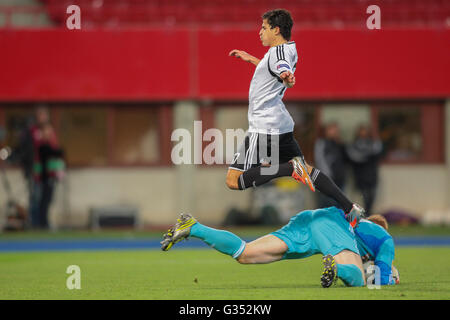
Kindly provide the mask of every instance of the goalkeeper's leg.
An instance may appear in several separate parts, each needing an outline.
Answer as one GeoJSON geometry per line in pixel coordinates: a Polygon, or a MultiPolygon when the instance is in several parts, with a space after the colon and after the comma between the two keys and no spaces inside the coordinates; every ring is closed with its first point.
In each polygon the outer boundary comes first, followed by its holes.
{"type": "Polygon", "coordinates": [[[327,288],[333,285],[339,277],[347,286],[365,286],[365,281],[364,272],[362,269],[362,263],[360,268],[358,262],[355,257],[350,256],[355,253],[345,250],[334,256],[330,254],[324,256],[322,260],[324,266],[324,270],[321,277],[321,283],[322,287],[327,288]]]}
{"type": "Polygon", "coordinates": [[[267,235],[248,243],[244,241],[236,235],[226,230],[220,230],[208,227],[197,222],[191,229],[190,237],[199,238],[216,250],[232,257],[242,264],[255,264],[275,262],[281,259],[287,250],[287,246],[283,241],[272,235],[267,235]]]}
{"type": "Polygon", "coordinates": [[[162,250],[167,251],[175,244],[183,239],[190,237],[201,239],[211,247],[218,251],[234,258],[240,263],[244,264],[263,263],[267,263],[279,260],[283,257],[283,255],[287,250],[287,245],[275,236],[269,235],[263,237],[249,243],[248,244],[236,235],[228,231],[211,228],[201,224],[189,214],[182,214],[175,225],[165,234],[162,243],[162,250]]]}
{"type": "Polygon", "coordinates": [[[237,261],[242,264],[260,264],[269,263],[281,260],[288,249],[288,247],[284,241],[273,235],[269,234],[255,240],[247,244],[244,251],[239,257],[237,261]]]}
{"type": "Polygon", "coordinates": [[[215,229],[201,224],[198,222],[192,226],[191,231],[189,236],[203,240],[206,243],[211,247],[220,252],[230,256],[237,259],[241,256],[246,246],[246,242],[236,235],[228,231],[224,230],[215,229]]]}
{"type": "Polygon", "coordinates": [[[337,277],[341,279],[347,286],[364,286],[365,282],[364,271],[361,258],[358,254],[348,250],[344,250],[334,256],[336,262],[337,272],[337,277]]]}

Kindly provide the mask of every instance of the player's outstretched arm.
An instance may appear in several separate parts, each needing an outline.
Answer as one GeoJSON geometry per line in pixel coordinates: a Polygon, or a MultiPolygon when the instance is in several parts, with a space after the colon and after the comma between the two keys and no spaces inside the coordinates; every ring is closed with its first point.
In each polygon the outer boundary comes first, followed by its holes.
{"type": "Polygon", "coordinates": [[[244,51],[233,49],[229,54],[229,56],[234,56],[234,57],[242,59],[244,61],[249,62],[255,65],[256,67],[259,63],[260,61],[261,60],[251,55],[244,51]]]}
{"type": "Polygon", "coordinates": [[[393,239],[389,238],[390,239],[386,239],[380,247],[377,255],[375,258],[375,265],[379,267],[380,271],[380,279],[381,285],[390,285],[397,284],[399,279],[396,278],[393,273],[394,269],[392,268],[393,262],[395,255],[395,249],[393,239]]]}
{"type": "Polygon", "coordinates": [[[289,88],[292,88],[295,84],[295,78],[294,74],[289,71],[284,71],[280,76],[280,77],[283,81],[284,85],[289,88]]]}

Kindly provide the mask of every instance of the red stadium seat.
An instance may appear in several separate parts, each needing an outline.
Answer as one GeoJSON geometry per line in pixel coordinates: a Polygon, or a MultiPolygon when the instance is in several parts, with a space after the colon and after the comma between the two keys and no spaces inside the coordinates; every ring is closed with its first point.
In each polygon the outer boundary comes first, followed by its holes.
{"type": "Polygon", "coordinates": [[[65,21],[67,5],[76,4],[80,6],[82,11],[82,16],[94,25],[115,22],[119,27],[136,24],[147,25],[161,23],[171,25],[187,23],[214,24],[256,24],[261,14],[270,9],[283,8],[290,10],[297,25],[311,27],[318,26],[339,27],[348,26],[364,28],[364,22],[367,16],[366,11],[367,7],[372,4],[377,4],[381,7],[382,25],[387,26],[404,26],[429,25],[445,27],[446,22],[450,17],[450,1],[442,0],[386,0],[380,1],[358,0],[243,0],[187,0],[183,1],[177,0],[40,0],[46,7],[50,17],[55,23],[60,24],[65,21]]]}

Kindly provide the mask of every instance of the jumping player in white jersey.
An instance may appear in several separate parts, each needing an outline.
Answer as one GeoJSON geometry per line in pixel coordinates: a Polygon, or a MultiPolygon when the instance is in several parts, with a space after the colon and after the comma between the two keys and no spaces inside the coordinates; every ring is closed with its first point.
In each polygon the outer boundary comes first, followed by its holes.
{"type": "Polygon", "coordinates": [[[263,46],[271,47],[261,60],[241,50],[232,50],[229,55],[254,64],[256,68],[249,88],[249,108],[248,112],[249,128],[244,143],[240,146],[228,171],[226,179],[226,183],[229,188],[235,190],[240,190],[261,185],[275,178],[286,176],[290,176],[308,186],[314,193],[316,189],[335,200],[345,212],[347,219],[354,228],[364,214],[364,210],[358,205],[350,201],[335,184],[331,179],[317,169],[306,163],[301,150],[293,135],[294,122],[282,101],[286,89],[294,86],[295,82],[294,74],[298,61],[296,45],[294,41],[290,41],[293,22],[289,12],[282,9],[277,9],[265,13],[262,17],[263,21],[259,35],[263,46]],[[267,171],[268,165],[274,170],[267,171]]]}

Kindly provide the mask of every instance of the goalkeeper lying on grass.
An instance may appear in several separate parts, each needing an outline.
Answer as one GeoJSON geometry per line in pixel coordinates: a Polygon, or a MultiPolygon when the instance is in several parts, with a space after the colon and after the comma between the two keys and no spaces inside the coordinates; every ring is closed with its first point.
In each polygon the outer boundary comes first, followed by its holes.
{"type": "Polygon", "coordinates": [[[242,264],[268,263],[286,259],[302,259],[318,253],[323,255],[324,270],[321,277],[321,285],[325,288],[330,287],[339,278],[348,286],[364,286],[366,282],[364,270],[362,261],[373,261],[379,271],[381,285],[398,283],[398,274],[392,263],[394,258],[394,244],[392,238],[387,231],[387,221],[381,216],[373,216],[368,220],[362,219],[354,230],[345,218],[343,211],[334,207],[329,208],[303,211],[291,218],[290,222],[279,230],[247,243],[234,234],[228,231],[214,229],[201,224],[189,214],[182,214],[175,224],[164,237],[162,243],[162,251],[167,251],[176,243],[189,237],[199,238],[215,249],[232,257],[242,264]]]}

